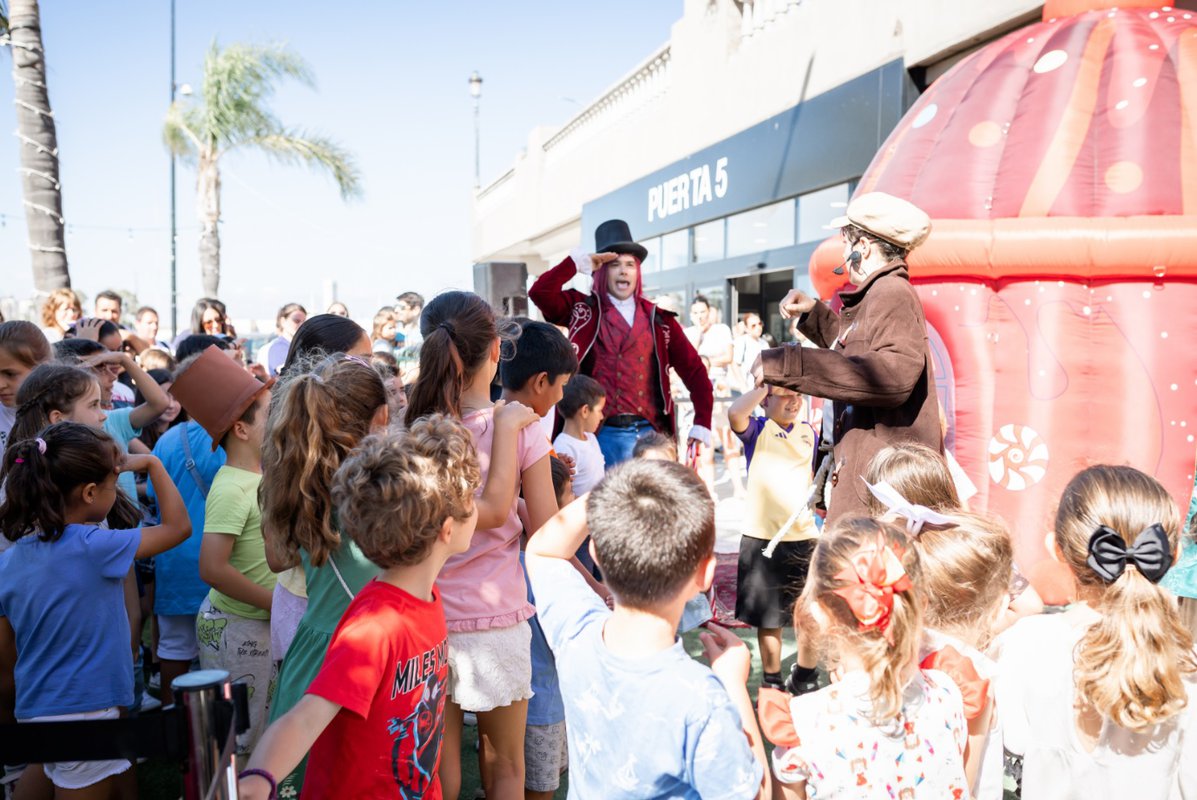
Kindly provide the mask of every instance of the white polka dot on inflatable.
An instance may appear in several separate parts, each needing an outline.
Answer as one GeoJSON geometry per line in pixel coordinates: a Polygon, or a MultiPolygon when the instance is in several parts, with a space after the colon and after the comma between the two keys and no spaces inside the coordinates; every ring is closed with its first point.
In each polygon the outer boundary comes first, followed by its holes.
{"type": "Polygon", "coordinates": [[[912,128],[918,129],[924,126],[935,118],[938,110],[937,104],[931,103],[919,111],[912,123],[912,128]]]}
{"type": "Polygon", "coordinates": [[[1049,456],[1048,447],[1040,435],[1028,426],[1008,424],[1001,427],[989,444],[989,470],[992,480],[1000,486],[1011,491],[1021,491],[1039,482],[1045,475],[1049,456]]]}
{"type": "Polygon", "coordinates": [[[1068,59],[1068,55],[1065,51],[1056,49],[1048,52],[1042,55],[1033,67],[1033,71],[1038,74],[1044,74],[1055,70],[1064,65],[1068,59]]]}

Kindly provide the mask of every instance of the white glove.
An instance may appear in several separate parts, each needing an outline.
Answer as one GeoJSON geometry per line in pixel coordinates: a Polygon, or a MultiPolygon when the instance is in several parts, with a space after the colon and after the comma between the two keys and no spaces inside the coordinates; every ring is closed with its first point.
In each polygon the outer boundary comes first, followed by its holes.
{"type": "Polygon", "coordinates": [[[705,447],[711,447],[711,432],[708,428],[698,425],[693,425],[690,430],[688,435],[688,439],[694,439],[700,441],[705,447]]]}
{"type": "Polygon", "coordinates": [[[577,273],[584,275],[591,275],[593,271],[593,266],[590,253],[580,245],[569,252],[569,256],[576,266],[577,273]]]}

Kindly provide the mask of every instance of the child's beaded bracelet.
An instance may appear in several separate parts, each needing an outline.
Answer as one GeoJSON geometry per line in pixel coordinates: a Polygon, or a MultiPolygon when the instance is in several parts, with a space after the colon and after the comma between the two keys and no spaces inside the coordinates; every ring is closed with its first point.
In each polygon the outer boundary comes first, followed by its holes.
{"type": "Polygon", "coordinates": [[[254,768],[244,770],[238,774],[238,779],[241,780],[247,777],[254,776],[260,777],[267,781],[270,785],[268,800],[276,800],[277,796],[277,782],[273,775],[268,771],[261,769],[254,768]]]}

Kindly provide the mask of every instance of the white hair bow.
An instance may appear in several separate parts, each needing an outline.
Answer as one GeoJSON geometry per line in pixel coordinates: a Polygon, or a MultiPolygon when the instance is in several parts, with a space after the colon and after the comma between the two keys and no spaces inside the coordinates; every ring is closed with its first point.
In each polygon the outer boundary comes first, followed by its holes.
{"type": "Polygon", "coordinates": [[[871,484],[866,481],[866,485],[874,497],[887,508],[887,516],[903,517],[906,521],[906,530],[909,535],[917,537],[925,524],[942,525],[949,525],[953,523],[952,519],[925,506],[909,502],[893,487],[883,480],[875,484],[871,484]]]}

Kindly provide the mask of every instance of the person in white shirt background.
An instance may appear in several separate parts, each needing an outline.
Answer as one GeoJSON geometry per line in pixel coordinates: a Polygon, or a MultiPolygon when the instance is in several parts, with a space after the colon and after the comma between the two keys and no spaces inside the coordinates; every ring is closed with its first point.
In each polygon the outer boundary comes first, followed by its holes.
{"type": "MultiPolygon", "coordinates": [[[[734,346],[733,336],[730,328],[718,320],[719,312],[712,308],[709,300],[703,294],[696,294],[693,300],[690,311],[691,326],[685,329],[686,336],[700,356],[709,364],[708,374],[714,389],[715,403],[712,415],[712,428],[716,444],[722,444],[726,471],[732,482],[734,497],[744,497],[740,446],[730,431],[726,410],[726,400],[732,395],[729,380],[729,366],[733,364],[734,346]]],[[[714,448],[706,448],[700,459],[699,474],[713,492],[714,480],[714,448]]]]}

